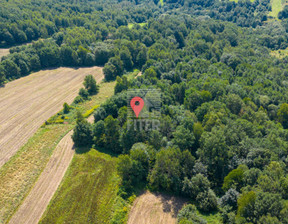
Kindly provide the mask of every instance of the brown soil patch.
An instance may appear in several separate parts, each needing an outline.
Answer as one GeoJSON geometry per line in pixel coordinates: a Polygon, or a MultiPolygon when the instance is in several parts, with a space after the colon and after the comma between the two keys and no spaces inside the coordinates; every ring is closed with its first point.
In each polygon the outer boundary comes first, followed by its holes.
{"type": "Polygon", "coordinates": [[[146,192],[140,196],[136,199],[130,212],[128,220],[128,224],[175,224],[177,221],[177,215],[178,213],[186,202],[186,200],[182,198],[174,197],[163,194],[158,194],[146,192]]]}
{"type": "Polygon", "coordinates": [[[139,72],[135,78],[136,79],[138,77],[142,76],[142,72],[139,72]]]}
{"type": "Polygon", "coordinates": [[[14,81],[7,84],[4,88],[0,88],[0,167],[8,161],[27,141],[47,119],[62,109],[63,103],[66,102],[70,104],[77,95],[85,76],[89,74],[94,75],[98,83],[104,78],[101,67],[92,67],[90,68],[80,68],[76,69],[70,68],[60,68],[52,70],[46,70],[35,73],[23,78],[14,81]]]}

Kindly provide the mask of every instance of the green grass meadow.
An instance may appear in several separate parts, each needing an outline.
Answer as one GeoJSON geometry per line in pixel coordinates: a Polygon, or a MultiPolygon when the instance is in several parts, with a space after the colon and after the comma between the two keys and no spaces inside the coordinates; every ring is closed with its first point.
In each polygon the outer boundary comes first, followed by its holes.
{"type": "Polygon", "coordinates": [[[278,13],[282,10],[285,4],[285,0],[284,1],[282,0],[270,0],[272,8],[272,10],[269,14],[269,16],[271,16],[275,18],[279,17],[278,16],[278,13]]]}
{"type": "Polygon", "coordinates": [[[130,23],[128,24],[128,28],[131,29],[135,26],[134,25],[138,24],[139,25],[142,27],[146,25],[148,23],[142,22],[144,23],[137,23],[133,24],[135,23],[130,23]]]}
{"type": "Polygon", "coordinates": [[[61,185],[58,189],[44,215],[40,223],[44,224],[59,223],[97,223],[101,224],[108,223],[112,216],[114,206],[117,202],[118,187],[120,183],[120,179],[117,175],[116,168],[116,163],[117,159],[93,149],[89,150],[91,151],[76,153],[61,185]]]}

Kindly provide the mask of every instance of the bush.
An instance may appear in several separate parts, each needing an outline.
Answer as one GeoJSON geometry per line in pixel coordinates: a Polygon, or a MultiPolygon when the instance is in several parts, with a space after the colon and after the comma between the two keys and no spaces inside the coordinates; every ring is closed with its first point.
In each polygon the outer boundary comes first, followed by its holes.
{"type": "Polygon", "coordinates": [[[283,223],[279,221],[277,217],[272,217],[269,215],[265,216],[262,216],[259,221],[258,223],[261,224],[281,224],[283,223]]]}
{"type": "Polygon", "coordinates": [[[63,110],[64,114],[66,114],[70,112],[70,106],[65,102],[63,106],[63,110]]]}
{"type": "MultiPolygon", "coordinates": [[[[237,219],[240,220],[245,220],[248,222],[252,222],[256,223],[261,217],[269,215],[273,216],[278,218],[282,216],[280,211],[284,208],[281,198],[280,194],[276,194],[264,192],[259,192],[255,193],[254,191],[249,191],[251,192],[245,193],[238,199],[238,206],[237,219]]],[[[264,220],[272,220],[268,217],[264,218],[262,219],[264,220]]]]}
{"type": "Polygon", "coordinates": [[[95,123],[99,121],[104,119],[104,117],[105,119],[107,115],[105,109],[102,107],[98,107],[95,111],[94,115],[95,123]]]}
{"type": "Polygon", "coordinates": [[[223,222],[223,223],[232,224],[232,223],[234,224],[235,222],[236,215],[234,211],[233,213],[233,208],[229,206],[223,206],[225,207],[221,207],[220,212],[221,210],[221,215],[223,222]]]}
{"type": "Polygon", "coordinates": [[[82,87],[79,91],[79,96],[83,97],[82,98],[82,99],[87,100],[89,98],[89,94],[87,90],[83,88],[82,87]]]}
{"type": "Polygon", "coordinates": [[[177,216],[177,220],[179,224],[186,224],[190,223],[197,224],[205,224],[207,223],[206,220],[203,219],[198,216],[197,215],[197,210],[195,206],[195,205],[190,204],[185,206],[179,211],[179,212],[177,216]]]}
{"type": "Polygon", "coordinates": [[[91,124],[88,121],[84,120],[80,120],[79,122],[78,120],[76,127],[75,125],[74,131],[72,137],[73,140],[76,146],[88,146],[92,145],[92,128],[91,124]]]}
{"type": "Polygon", "coordinates": [[[234,114],[236,114],[236,115],[240,113],[243,103],[242,99],[237,95],[233,94],[230,95],[229,94],[226,100],[226,105],[229,110],[234,114]]]}
{"type": "Polygon", "coordinates": [[[90,95],[97,94],[99,91],[99,86],[97,86],[97,83],[94,77],[95,76],[89,75],[87,75],[84,80],[84,83],[83,84],[86,90],[87,90],[90,95]]]}
{"type": "Polygon", "coordinates": [[[184,194],[188,195],[193,199],[197,197],[201,192],[205,192],[209,190],[210,184],[209,180],[204,176],[201,174],[197,174],[197,175],[191,178],[191,180],[190,180],[187,178],[184,179],[183,183],[183,187],[182,192],[183,190],[184,194]]]}
{"type": "Polygon", "coordinates": [[[231,188],[235,188],[239,191],[242,186],[244,181],[244,172],[243,170],[238,168],[231,171],[224,179],[224,181],[222,189],[225,191],[226,191],[231,188]]]}
{"type": "Polygon", "coordinates": [[[210,190],[200,193],[196,198],[197,203],[198,201],[198,205],[199,209],[205,212],[209,212],[217,209],[217,199],[215,193],[214,194],[213,190],[209,189],[210,190]]]}
{"type": "Polygon", "coordinates": [[[245,193],[239,197],[238,202],[237,200],[238,208],[237,215],[237,219],[238,219],[242,218],[240,217],[247,218],[253,217],[253,213],[256,199],[256,193],[253,191],[249,191],[251,192],[245,193]]]}
{"type": "Polygon", "coordinates": [[[279,122],[283,125],[284,128],[288,129],[288,104],[286,103],[282,104],[281,104],[280,108],[277,113],[278,118],[279,122]]]}
{"type": "Polygon", "coordinates": [[[84,119],[85,118],[91,117],[90,116],[99,106],[100,105],[95,105],[94,107],[89,110],[86,111],[83,115],[84,119]]]}
{"type": "Polygon", "coordinates": [[[74,99],[73,103],[76,104],[78,104],[84,102],[84,99],[80,96],[79,95],[74,99]]]}
{"type": "Polygon", "coordinates": [[[168,149],[163,149],[157,153],[156,158],[155,165],[153,169],[150,173],[149,179],[151,188],[157,190],[161,190],[161,189],[177,193],[181,190],[181,153],[180,149],[172,148],[166,148],[168,149]]]}
{"type": "Polygon", "coordinates": [[[229,189],[225,194],[225,195],[220,198],[219,202],[221,207],[227,206],[231,206],[234,210],[237,208],[237,200],[239,196],[239,192],[238,192],[234,189],[229,189]]]}

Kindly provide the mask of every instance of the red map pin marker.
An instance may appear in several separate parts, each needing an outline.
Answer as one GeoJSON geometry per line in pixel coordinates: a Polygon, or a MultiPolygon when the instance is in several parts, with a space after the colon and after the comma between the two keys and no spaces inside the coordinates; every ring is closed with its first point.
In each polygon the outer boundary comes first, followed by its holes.
{"type": "Polygon", "coordinates": [[[144,106],[144,100],[140,97],[135,97],[130,101],[130,105],[134,112],[137,118],[138,118],[139,115],[144,106]]]}

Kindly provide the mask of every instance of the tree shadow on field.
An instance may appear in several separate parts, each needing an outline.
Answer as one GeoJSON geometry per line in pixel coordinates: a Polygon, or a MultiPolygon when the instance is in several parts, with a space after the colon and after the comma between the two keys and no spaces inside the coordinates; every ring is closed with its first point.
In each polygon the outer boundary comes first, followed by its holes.
{"type": "Polygon", "coordinates": [[[167,213],[171,213],[173,218],[177,218],[177,216],[179,212],[182,208],[189,200],[182,197],[175,196],[164,193],[154,193],[157,197],[158,199],[159,197],[163,205],[163,212],[167,213]]]}
{"type": "Polygon", "coordinates": [[[103,147],[101,147],[97,146],[97,147],[94,145],[93,144],[92,149],[93,149],[105,154],[107,154],[112,157],[117,157],[121,154],[118,154],[114,152],[103,147]]]}
{"type": "Polygon", "coordinates": [[[91,148],[89,147],[76,147],[74,144],[73,147],[73,151],[74,149],[76,153],[79,154],[84,154],[90,151],[91,148]]]}

